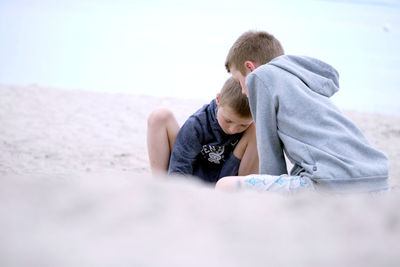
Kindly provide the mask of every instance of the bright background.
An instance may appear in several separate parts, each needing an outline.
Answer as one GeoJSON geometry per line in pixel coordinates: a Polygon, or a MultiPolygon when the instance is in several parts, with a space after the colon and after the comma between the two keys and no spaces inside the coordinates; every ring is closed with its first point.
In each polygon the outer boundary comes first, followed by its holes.
{"type": "Polygon", "coordinates": [[[139,95],[167,96],[185,98],[201,98],[208,102],[217,93],[228,76],[224,67],[225,57],[230,47],[240,34],[250,29],[265,30],[275,35],[283,44],[286,54],[306,55],[319,58],[334,66],[340,73],[341,90],[332,98],[342,108],[385,113],[400,114],[400,2],[387,0],[381,1],[368,0],[336,1],[311,0],[295,1],[285,0],[277,1],[237,0],[223,1],[208,0],[196,1],[169,1],[153,0],[143,1],[113,0],[64,0],[56,1],[0,0],[0,83],[8,85],[28,85],[35,84],[42,86],[128,93],[139,95]]]}

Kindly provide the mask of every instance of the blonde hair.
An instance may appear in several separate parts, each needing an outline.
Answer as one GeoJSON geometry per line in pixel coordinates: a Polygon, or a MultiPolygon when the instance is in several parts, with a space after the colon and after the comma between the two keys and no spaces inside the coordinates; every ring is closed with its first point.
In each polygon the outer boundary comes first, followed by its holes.
{"type": "Polygon", "coordinates": [[[227,79],[222,88],[219,97],[219,105],[223,107],[226,106],[230,107],[236,114],[242,117],[249,118],[251,117],[251,115],[248,98],[245,94],[242,93],[242,89],[239,83],[237,82],[232,78],[227,79]]]}
{"type": "Polygon", "coordinates": [[[278,40],[272,35],[264,31],[247,31],[238,38],[230,49],[226,59],[225,66],[229,73],[232,67],[233,67],[245,75],[245,67],[244,65],[245,61],[251,61],[260,65],[266,64],[274,58],[284,54],[283,48],[278,40]]]}

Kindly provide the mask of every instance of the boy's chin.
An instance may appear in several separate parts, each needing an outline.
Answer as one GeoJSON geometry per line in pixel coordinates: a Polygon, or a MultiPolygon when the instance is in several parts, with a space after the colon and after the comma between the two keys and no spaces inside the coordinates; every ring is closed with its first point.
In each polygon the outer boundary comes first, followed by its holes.
{"type": "MultiPolygon", "coordinates": [[[[225,134],[227,134],[227,135],[235,135],[236,134],[242,133],[242,132],[228,133],[229,132],[223,131],[225,134]]],[[[244,131],[243,132],[244,132],[244,131]]]]}

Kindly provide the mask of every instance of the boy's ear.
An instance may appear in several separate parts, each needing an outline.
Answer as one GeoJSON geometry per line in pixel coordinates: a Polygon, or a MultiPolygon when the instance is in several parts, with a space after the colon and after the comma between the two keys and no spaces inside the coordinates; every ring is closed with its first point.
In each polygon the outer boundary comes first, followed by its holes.
{"type": "Polygon", "coordinates": [[[217,93],[216,96],[216,104],[219,105],[219,99],[220,93],[217,93]]]}
{"type": "Polygon", "coordinates": [[[245,61],[244,66],[245,64],[245,68],[251,72],[255,70],[258,66],[257,64],[251,61],[245,61]]]}

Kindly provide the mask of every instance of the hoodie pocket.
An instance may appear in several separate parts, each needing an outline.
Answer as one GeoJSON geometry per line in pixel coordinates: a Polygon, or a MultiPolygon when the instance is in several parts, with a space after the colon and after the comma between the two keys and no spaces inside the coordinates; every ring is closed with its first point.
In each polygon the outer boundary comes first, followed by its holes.
{"type": "Polygon", "coordinates": [[[303,167],[306,166],[316,166],[315,161],[308,147],[308,145],[303,142],[302,141],[292,137],[278,130],[278,134],[283,144],[285,152],[288,158],[294,163],[303,167]]]}

